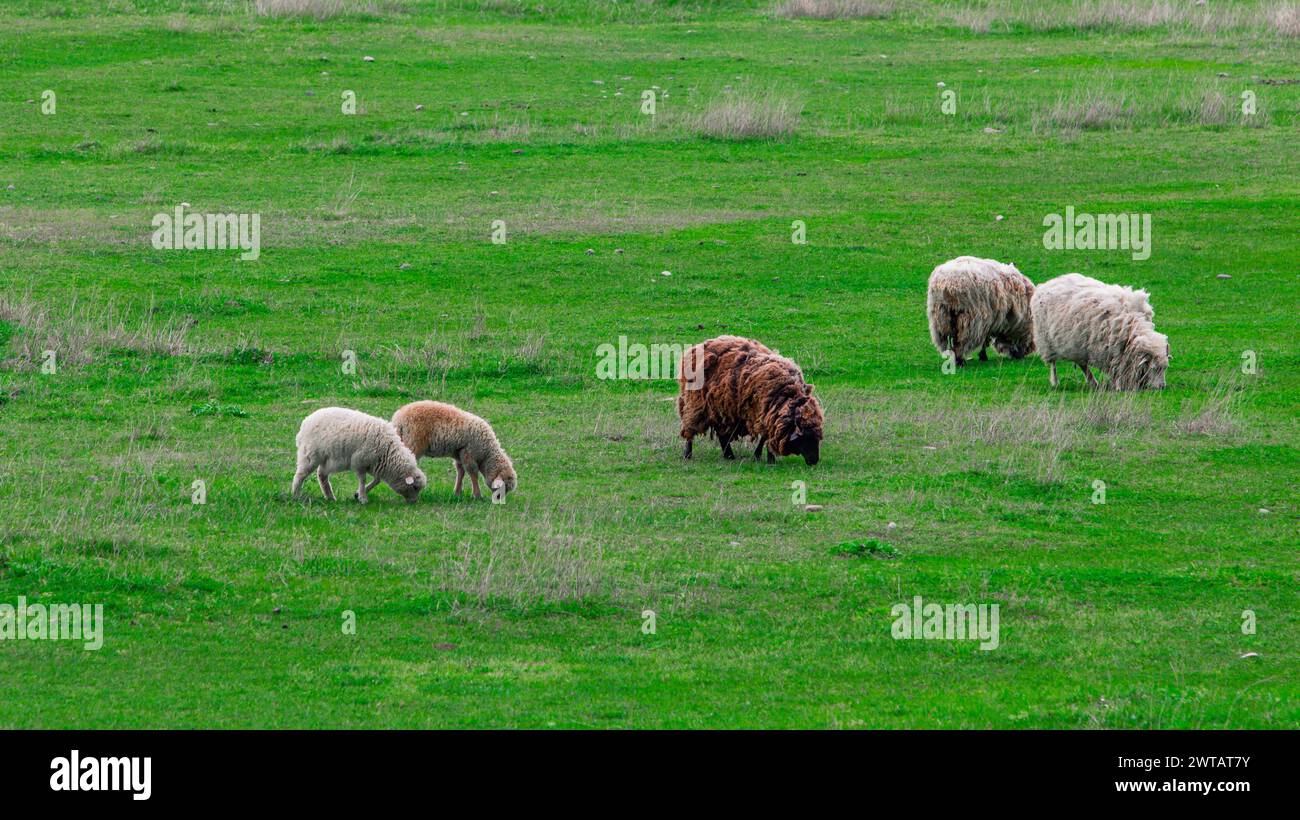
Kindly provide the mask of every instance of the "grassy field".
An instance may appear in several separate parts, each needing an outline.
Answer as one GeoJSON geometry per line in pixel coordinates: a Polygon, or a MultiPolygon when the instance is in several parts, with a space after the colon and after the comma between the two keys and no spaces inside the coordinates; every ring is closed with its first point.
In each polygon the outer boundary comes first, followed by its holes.
{"type": "Polygon", "coordinates": [[[321,14],[262,14],[292,4],[178,0],[15,0],[0,8],[0,603],[103,603],[107,636],[99,652],[75,642],[0,641],[0,727],[1295,727],[1300,724],[1298,243],[1300,235],[1300,10],[1288,3],[844,3],[824,21],[761,2],[307,2],[321,14]],[[935,264],[965,253],[1011,261],[1037,282],[1071,271],[1148,289],[1174,355],[1164,392],[1094,393],[1071,366],[1053,392],[1043,362],[996,357],[946,374],[925,330],[925,282],[935,264]],[[671,381],[598,380],[596,348],[605,343],[692,343],[725,332],[755,337],[799,361],[826,408],[820,464],[725,462],[712,441],[682,461],[671,381]],[[431,486],[414,506],[382,486],[365,508],[350,500],[354,477],[335,476],[339,503],[289,498],[297,424],[316,407],[340,404],[384,416],[417,397],[450,401],[490,419],[518,468],[520,489],[503,505],[454,498],[450,462],[423,462],[431,486]],[[150,219],[184,203],[194,212],[261,214],[261,258],[243,261],[236,250],[155,250],[150,219]],[[918,595],[930,602],[1000,605],[1001,644],[891,638],[892,606],[918,595]],[[1080,212],[1152,214],[1152,252],[1046,250],[1043,217],[1071,206],[1080,212]]]}

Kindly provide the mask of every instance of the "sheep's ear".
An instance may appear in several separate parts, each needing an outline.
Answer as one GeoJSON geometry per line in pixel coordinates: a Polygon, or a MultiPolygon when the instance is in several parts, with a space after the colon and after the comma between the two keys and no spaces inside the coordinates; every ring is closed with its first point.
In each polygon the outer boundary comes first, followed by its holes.
{"type": "Polygon", "coordinates": [[[405,479],[405,483],[408,485],[413,485],[414,483],[414,477],[408,475],[405,479]]]}

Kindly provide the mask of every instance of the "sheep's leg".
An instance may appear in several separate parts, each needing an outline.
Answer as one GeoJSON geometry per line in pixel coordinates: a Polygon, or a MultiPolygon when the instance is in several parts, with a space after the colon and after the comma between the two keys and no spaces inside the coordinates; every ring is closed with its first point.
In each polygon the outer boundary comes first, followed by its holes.
{"type": "Polygon", "coordinates": [[[1059,381],[1056,368],[1056,362],[1049,362],[1049,382],[1051,387],[1055,388],[1059,386],[1059,381]]]}
{"type": "Polygon", "coordinates": [[[302,485],[306,477],[311,471],[310,467],[305,465],[300,465],[294,477],[292,485],[292,496],[296,498],[300,497],[302,485]]]}
{"type": "Polygon", "coordinates": [[[360,500],[362,488],[367,494],[371,491],[380,483],[380,479],[377,476],[367,484],[363,478],[361,483],[362,485],[357,492],[355,492],[353,498],[359,500],[360,500]]]}
{"type": "Polygon", "coordinates": [[[731,447],[731,439],[732,438],[720,435],[719,438],[723,453],[723,457],[728,460],[735,460],[735,455],[731,447]]]}
{"type": "Polygon", "coordinates": [[[462,493],[463,481],[465,474],[465,470],[460,461],[456,459],[453,459],[456,470],[456,477],[454,491],[455,495],[460,496],[462,493]]]}
{"type": "Polygon", "coordinates": [[[323,494],[328,501],[336,501],[330,482],[329,477],[322,466],[317,472],[318,478],[323,494]]]}
{"type": "Polygon", "coordinates": [[[1090,385],[1094,388],[1099,388],[1100,386],[1098,382],[1086,364],[1080,365],[1080,366],[1090,385]]]}
{"type": "Polygon", "coordinates": [[[462,456],[461,462],[465,471],[469,474],[473,489],[473,497],[480,500],[483,497],[479,486],[479,469],[477,463],[467,456],[462,456]]]}
{"type": "Polygon", "coordinates": [[[772,464],[776,463],[776,458],[774,453],[770,446],[768,447],[767,456],[767,463],[772,464]]]}
{"type": "Polygon", "coordinates": [[[693,444],[693,438],[687,438],[683,450],[683,458],[688,460],[692,458],[693,444]]]}
{"type": "Polygon", "coordinates": [[[754,452],[754,457],[756,461],[761,460],[761,454],[765,444],[765,438],[760,435],[757,446],[754,452]]]}
{"type": "Polygon", "coordinates": [[[978,355],[978,359],[983,362],[988,361],[988,356],[987,352],[988,342],[987,337],[981,346],[978,355]]]}
{"type": "Polygon", "coordinates": [[[359,481],[359,488],[356,497],[359,502],[363,504],[368,503],[368,496],[366,478],[366,472],[363,470],[356,471],[359,481]]]}

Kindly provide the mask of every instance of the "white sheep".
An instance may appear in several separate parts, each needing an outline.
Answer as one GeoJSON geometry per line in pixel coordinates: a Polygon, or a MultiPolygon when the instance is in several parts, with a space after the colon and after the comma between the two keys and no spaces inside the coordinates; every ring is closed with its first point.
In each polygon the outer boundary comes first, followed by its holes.
{"type": "Polygon", "coordinates": [[[1072,272],[1039,285],[1031,301],[1035,341],[1039,354],[1050,366],[1050,384],[1057,387],[1056,361],[1076,362],[1093,388],[1100,386],[1089,368],[1094,364],[1109,376],[1111,386],[1117,390],[1163,388],[1170,355],[1167,336],[1154,330],[1152,309],[1145,291],[1109,284],[1072,272]]]}
{"type": "Polygon", "coordinates": [[[968,356],[978,349],[980,361],[987,361],[986,350],[990,340],[1000,353],[1019,360],[1033,350],[1033,333],[1029,303],[1034,291],[1034,284],[1012,265],[970,256],[961,256],[937,266],[930,276],[927,295],[927,312],[932,341],[941,355],[953,350],[957,366],[963,366],[968,356]]]}
{"type": "Polygon", "coordinates": [[[359,489],[355,497],[362,503],[368,503],[368,491],[382,480],[409,502],[415,502],[428,480],[418,466],[417,459],[402,442],[391,423],[383,419],[346,408],[330,407],[315,411],[304,420],[296,437],[297,449],[297,468],[292,487],[293,496],[298,497],[304,480],[313,470],[317,471],[319,482],[326,500],[336,500],[328,476],[349,469],[359,477],[359,489]],[[367,474],[375,476],[373,483],[366,485],[367,474]]]}
{"type": "Polygon", "coordinates": [[[517,485],[517,477],[512,462],[503,449],[490,425],[486,420],[446,403],[431,401],[417,401],[405,405],[394,414],[392,424],[404,444],[418,457],[451,457],[456,466],[455,494],[460,495],[465,474],[470,474],[475,499],[482,497],[477,478],[481,472],[493,491],[513,492],[517,485]]]}

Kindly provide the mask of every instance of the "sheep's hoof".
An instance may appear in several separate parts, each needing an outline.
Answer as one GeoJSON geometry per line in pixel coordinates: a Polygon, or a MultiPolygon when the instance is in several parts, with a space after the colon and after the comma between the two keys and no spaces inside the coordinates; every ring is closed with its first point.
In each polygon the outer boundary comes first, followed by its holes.
{"type": "Polygon", "coordinates": [[[978,357],[980,361],[985,362],[983,361],[988,361],[988,356],[986,350],[981,350],[978,357]]]}

